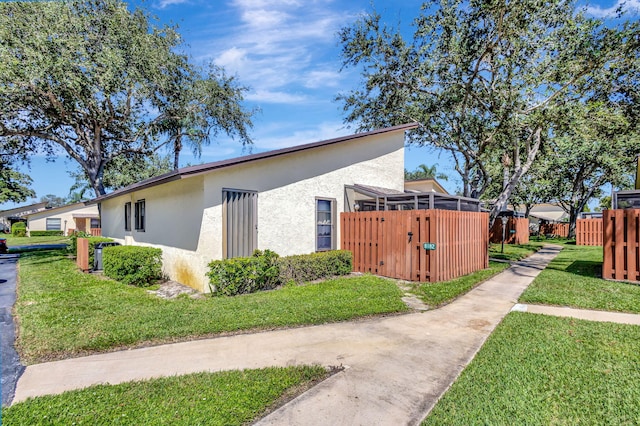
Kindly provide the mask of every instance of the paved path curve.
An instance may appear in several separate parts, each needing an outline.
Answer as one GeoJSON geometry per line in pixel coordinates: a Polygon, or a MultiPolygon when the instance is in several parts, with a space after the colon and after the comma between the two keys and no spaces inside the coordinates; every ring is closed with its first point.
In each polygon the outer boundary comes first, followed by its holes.
{"type": "Polygon", "coordinates": [[[259,424],[315,425],[342,424],[356,425],[393,424],[417,424],[425,417],[439,398],[476,354],[490,333],[515,304],[520,294],[561,249],[557,246],[546,246],[542,250],[501,273],[445,307],[433,311],[381,318],[194,341],[97,355],[28,366],[18,383],[14,403],[33,396],[59,393],[100,383],[117,383],[153,377],[185,374],[194,372],[309,364],[313,363],[346,367],[344,371],[335,375],[261,420],[259,424]]]}

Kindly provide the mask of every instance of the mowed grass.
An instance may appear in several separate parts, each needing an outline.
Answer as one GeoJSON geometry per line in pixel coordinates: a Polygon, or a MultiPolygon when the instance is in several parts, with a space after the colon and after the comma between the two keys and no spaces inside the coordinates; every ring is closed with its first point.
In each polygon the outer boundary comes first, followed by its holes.
{"type": "Polygon", "coordinates": [[[525,303],[557,305],[588,309],[640,313],[640,286],[633,284],[609,281],[600,278],[603,256],[602,247],[597,247],[565,245],[563,249],[553,261],[538,276],[522,295],[519,301],[525,303]]]}
{"type": "Polygon", "coordinates": [[[14,237],[9,234],[0,234],[0,238],[6,238],[9,248],[17,246],[33,245],[46,244],[66,244],[70,241],[68,237],[58,236],[46,236],[24,237],[14,237]]]}
{"type": "Polygon", "coordinates": [[[213,373],[203,373],[113,385],[100,385],[59,395],[34,398],[2,409],[2,423],[6,425],[206,425],[244,425],[261,416],[284,395],[292,396],[311,384],[326,377],[328,373],[322,366],[274,368],[213,373]]]}
{"type": "Polygon", "coordinates": [[[593,424],[629,425],[637,424],[640,417],[640,331],[638,326],[594,322],[515,312],[509,314],[490,337],[470,364],[434,408],[422,425],[564,425],[593,424]]]}
{"type": "Polygon", "coordinates": [[[278,290],[233,297],[205,297],[201,299],[182,297],[172,300],[165,300],[148,293],[146,289],[128,286],[114,281],[79,272],[64,251],[52,252],[34,252],[23,255],[19,262],[20,278],[16,310],[19,327],[17,346],[23,363],[28,364],[135,346],[184,340],[246,330],[259,330],[342,321],[367,316],[401,312],[409,310],[401,299],[402,293],[392,281],[372,276],[348,277],[302,286],[287,286],[278,290]]]}
{"type": "Polygon", "coordinates": [[[433,308],[441,306],[450,302],[473,288],[482,282],[496,275],[510,266],[508,263],[490,261],[488,269],[478,271],[452,280],[434,283],[427,283],[409,284],[412,293],[416,295],[426,304],[433,308]]]}
{"type": "Polygon", "coordinates": [[[515,261],[523,259],[540,250],[545,243],[543,242],[529,242],[531,243],[518,245],[509,244],[505,244],[503,249],[501,243],[491,243],[489,250],[489,258],[498,259],[511,261],[515,261]]]}

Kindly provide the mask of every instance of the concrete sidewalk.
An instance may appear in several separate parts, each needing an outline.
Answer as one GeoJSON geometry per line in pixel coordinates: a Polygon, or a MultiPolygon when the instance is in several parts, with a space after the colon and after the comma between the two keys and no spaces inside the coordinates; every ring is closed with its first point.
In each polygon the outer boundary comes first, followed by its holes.
{"type": "Polygon", "coordinates": [[[640,314],[634,314],[580,309],[567,307],[540,305],[516,304],[511,311],[517,311],[541,314],[564,317],[568,317],[592,321],[620,323],[621,324],[640,325],[640,314]]]}
{"type": "Polygon", "coordinates": [[[345,369],[262,419],[259,424],[315,425],[340,424],[358,425],[389,424],[417,424],[425,417],[440,397],[474,356],[494,328],[511,309],[524,289],[560,250],[559,246],[546,246],[543,250],[520,262],[445,307],[436,310],[399,316],[194,341],[91,356],[28,366],[17,384],[14,403],[32,396],[59,393],[100,383],[116,383],[153,377],[179,375],[194,372],[309,364],[344,365],[345,369]]]}

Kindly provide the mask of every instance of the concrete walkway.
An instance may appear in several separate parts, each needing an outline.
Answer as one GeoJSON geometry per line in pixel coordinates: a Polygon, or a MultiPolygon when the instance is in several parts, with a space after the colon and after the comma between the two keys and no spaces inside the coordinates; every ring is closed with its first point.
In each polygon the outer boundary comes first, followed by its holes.
{"type": "Polygon", "coordinates": [[[516,304],[511,311],[517,311],[541,314],[564,317],[568,317],[593,321],[621,323],[621,324],[640,325],[640,314],[634,314],[591,310],[579,309],[567,307],[540,305],[516,304]]]}
{"type": "Polygon", "coordinates": [[[543,250],[520,262],[445,307],[436,310],[399,316],[194,341],[91,356],[28,366],[17,384],[14,403],[33,396],[59,393],[100,383],[117,383],[153,377],[187,374],[194,372],[309,364],[347,367],[343,370],[261,420],[258,424],[317,425],[338,424],[361,425],[388,424],[416,424],[421,421],[462,370],[471,360],[495,327],[511,309],[524,289],[560,250],[559,246],[546,246],[543,250]]]}

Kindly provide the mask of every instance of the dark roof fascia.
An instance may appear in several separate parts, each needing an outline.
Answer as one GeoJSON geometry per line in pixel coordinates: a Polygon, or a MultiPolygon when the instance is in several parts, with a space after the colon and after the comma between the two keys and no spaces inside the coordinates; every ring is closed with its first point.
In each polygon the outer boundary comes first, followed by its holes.
{"type": "Polygon", "coordinates": [[[108,199],[173,181],[206,173],[216,170],[251,162],[303,151],[376,135],[399,131],[404,131],[414,129],[418,127],[420,123],[410,123],[401,125],[330,139],[291,147],[238,157],[230,159],[182,168],[156,177],[151,178],[115,191],[88,201],[87,204],[95,204],[108,199]]]}
{"type": "Polygon", "coordinates": [[[44,208],[45,205],[46,207],[47,202],[38,202],[40,203],[36,203],[26,206],[16,207],[16,208],[0,211],[0,217],[8,217],[12,214],[19,213],[25,211],[31,210],[40,206],[44,208]]]}

